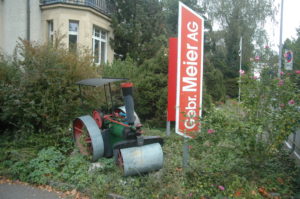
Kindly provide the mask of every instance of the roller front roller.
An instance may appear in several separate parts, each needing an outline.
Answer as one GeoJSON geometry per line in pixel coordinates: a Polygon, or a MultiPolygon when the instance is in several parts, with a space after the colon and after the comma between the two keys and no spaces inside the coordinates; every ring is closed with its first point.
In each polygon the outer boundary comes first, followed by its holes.
{"type": "Polygon", "coordinates": [[[135,175],[139,174],[158,170],[162,168],[163,166],[163,152],[160,144],[159,143],[156,143],[152,144],[140,146],[120,149],[117,153],[113,154],[118,157],[115,157],[116,161],[117,159],[117,164],[120,166],[123,171],[125,176],[135,175]]]}

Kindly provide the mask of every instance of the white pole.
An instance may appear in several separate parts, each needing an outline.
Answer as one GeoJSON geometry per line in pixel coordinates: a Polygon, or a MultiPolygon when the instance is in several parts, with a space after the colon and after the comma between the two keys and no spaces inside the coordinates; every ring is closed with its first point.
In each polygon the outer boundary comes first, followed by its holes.
{"type": "Polygon", "coordinates": [[[283,12],[284,0],[281,0],[281,11],[280,26],[280,32],[279,47],[278,65],[278,74],[277,74],[280,79],[281,68],[282,64],[282,37],[283,21],[283,12]]]}
{"type": "Polygon", "coordinates": [[[238,100],[240,104],[241,94],[241,74],[242,66],[241,68],[242,64],[242,36],[240,39],[240,47],[239,54],[240,58],[239,73],[239,89],[238,100]]]}

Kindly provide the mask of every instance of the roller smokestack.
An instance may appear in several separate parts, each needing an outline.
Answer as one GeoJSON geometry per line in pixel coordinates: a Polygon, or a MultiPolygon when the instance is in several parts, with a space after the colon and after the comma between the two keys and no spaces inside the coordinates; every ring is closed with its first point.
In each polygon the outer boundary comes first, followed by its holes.
{"type": "Polygon", "coordinates": [[[122,83],[121,85],[124,99],[126,112],[126,123],[127,121],[129,125],[133,125],[134,123],[134,106],[133,95],[133,91],[132,86],[133,88],[133,83],[122,83]]]}

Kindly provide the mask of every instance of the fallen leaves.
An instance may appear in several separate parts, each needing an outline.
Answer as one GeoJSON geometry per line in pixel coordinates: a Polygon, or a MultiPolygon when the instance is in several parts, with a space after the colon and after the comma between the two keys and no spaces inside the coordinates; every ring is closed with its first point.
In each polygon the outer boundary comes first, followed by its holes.
{"type": "Polygon", "coordinates": [[[73,196],[74,199],[89,199],[89,197],[83,195],[75,189],[73,189],[73,190],[65,192],[61,195],[63,195],[63,197],[69,196],[67,197],[73,196]]]}
{"type": "Polygon", "coordinates": [[[257,196],[257,192],[254,190],[252,190],[251,193],[252,195],[257,196]]]}
{"type": "Polygon", "coordinates": [[[238,189],[234,194],[235,197],[240,197],[243,191],[243,189],[238,189]]]}
{"type": "Polygon", "coordinates": [[[26,185],[30,185],[28,183],[19,181],[20,180],[16,180],[14,181],[10,179],[8,179],[2,176],[0,176],[0,184],[17,184],[26,185]]]}
{"type": "Polygon", "coordinates": [[[267,198],[271,198],[271,196],[266,190],[264,187],[260,187],[259,189],[258,187],[258,191],[263,197],[267,198]]]}
{"type": "Polygon", "coordinates": [[[175,169],[177,172],[182,172],[182,168],[179,168],[179,167],[175,169]]]}
{"type": "Polygon", "coordinates": [[[259,189],[258,187],[258,191],[264,198],[273,199],[280,199],[280,197],[278,193],[271,193],[267,192],[265,188],[264,187],[260,187],[259,189]]]}
{"type": "Polygon", "coordinates": [[[283,184],[284,184],[284,180],[282,178],[278,177],[277,180],[278,183],[283,184]]]}

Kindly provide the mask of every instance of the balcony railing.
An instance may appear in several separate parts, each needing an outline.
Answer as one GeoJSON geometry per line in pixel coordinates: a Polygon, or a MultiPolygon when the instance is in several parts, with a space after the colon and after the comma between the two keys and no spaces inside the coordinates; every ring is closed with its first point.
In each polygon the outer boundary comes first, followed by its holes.
{"type": "Polygon", "coordinates": [[[111,14],[111,10],[108,4],[107,0],[40,0],[40,5],[49,5],[59,3],[67,4],[84,6],[93,8],[94,9],[108,16],[112,15],[111,14]]]}

